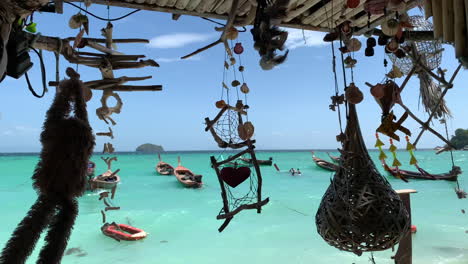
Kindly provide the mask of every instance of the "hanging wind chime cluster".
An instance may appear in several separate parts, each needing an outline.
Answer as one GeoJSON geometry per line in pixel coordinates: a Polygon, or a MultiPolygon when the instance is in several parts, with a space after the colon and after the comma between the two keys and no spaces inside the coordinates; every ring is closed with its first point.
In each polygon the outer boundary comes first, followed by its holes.
{"type": "MultiPolygon", "coordinates": [[[[335,94],[332,98],[331,110],[337,110],[341,128],[341,121],[340,104],[346,104],[346,118],[347,122],[345,132],[337,136],[342,145],[340,161],[340,165],[322,199],[316,214],[316,221],[317,231],[327,243],[341,250],[352,252],[360,256],[364,252],[385,250],[394,247],[408,231],[409,225],[409,215],[398,195],[392,188],[389,183],[378,171],[368,153],[362,137],[356,110],[356,105],[363,100],[363,94],[353,82],[347,84],[345,65],[349,63],[341,55],[345,89],[345,95],[339,95],[335,58],[334,40],[340,39],[340,50],[342,54],[357,51],[361,43],[351,38],[349,24],[345,24],[338,27],[336,31],[327,35],[325,40],[331,42],[333,59],[333,70],[335,82],[335,94]]],[[[355,63],[352,63],[351,70],[352,76],[355,63]]]]}
{"type": "Polygon", "coordinates": [[[223,202],[223,206],[216,219],[224,219],[224,222],[218,230],[222,232],[227,226],[236,214],[245,209],[256,209],[260,214],[262,206],[268,203],[269,198],[262,200],[262,178],[260,168],[257,161],[254,149],[255,140],[252,139],[254,132],[254,126],[248,119],[248,114],[247,95],[250,90],[244,79],[244,67],[241,63],[241,56],[243,49],[241,43],[236,43],[232,50],[238,55],[238,62],[234,56],[228,56],[233,52],[226,52],[223,77],[221,99],[214,104],[220,111],[213,120],[205,117],[206,127],[205,131],[209,131],[220,148],[225,149],[235,149],[241,151],[224,160],[221,156],[217,158],[213,156],[210,157],[211,163],[217,175],[221,189],[221,195],[223,202]],[[243,156],[250,156],[251,163],[246,164],[239,159],[243,156]],[[227,76],[231,70],[234,78],[229,84],[227,76]],[[244,102],[240,97],[239,92],[244,95],[244,102]],[[242,79],[242,83],[236,78],[240,75],[242,79]]]}

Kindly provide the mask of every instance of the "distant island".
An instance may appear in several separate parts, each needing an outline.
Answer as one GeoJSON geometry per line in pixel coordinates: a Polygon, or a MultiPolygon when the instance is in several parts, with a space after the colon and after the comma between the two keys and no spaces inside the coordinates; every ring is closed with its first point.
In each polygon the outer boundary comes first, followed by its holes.
{"type": "Polygon", "coordinates": [[[162,146],[148,143],[140,145],[136,148],[136,152],[153,153],[159,152],[163,152],[164,150],[162,146]]]}

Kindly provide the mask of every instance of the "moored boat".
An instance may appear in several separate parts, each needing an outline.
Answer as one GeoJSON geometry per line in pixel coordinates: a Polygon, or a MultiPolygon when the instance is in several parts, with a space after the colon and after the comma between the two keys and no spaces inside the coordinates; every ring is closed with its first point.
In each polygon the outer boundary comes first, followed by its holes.
{"type": "Polygon", "coordinates": [[[201,187],[203,183],[202,182],[202,175],[196,175],[190,170],[182,166],[181,167],[180,158],[179,159],[178,165],[174,170],[174,174],[178,181],[186,187],[197,188],[201,187]]]}
{"type": "Polygon", "coordinates": [[[165,162],[161,160],[160,154],[158,154],[159,160],[159,161],[156,166],[156,170],[158,174],[163,175],[171,175],[174,173],[174,169],[170,164],[165,162]]]}
{"type": "Polygon", "coordinates": [[[312,152],[312,156],[313,160],[317,166],[326,170],[332,171],[336,171],[338,170],[338,166],[335,164],[331,162],[326,161],[315,156],[314,152],[312,152]]]}
{"type": "Polygon", "coordinates": [[[339,164],[341,160],[341,158],[339,157],[334,156],[330,155],[327,151],[327,154],[333,162],[339,164]]]}
{"type": "Polygon", "coordinates": [[[394,168],[388,166],[384,160],[382,160],[382,165],[386,171],[396,178],[404,179],[410,179],[433,180],[438,180],[457,181],[458,175],[462,173],[460,167],[456,166],[453,167],[452,170],[446,173],[436,174],[432,174],[428,172],[423,169],[418,167],[418,171],[411,171],[394,168]]]}
{"type": "Polygon", "coordinates": [[[104,173],[91,179],[89,182],[90,182],[90,188],[93,189],[112,189],[120,182],[120,178],[117,174],[118,170],[114,172],[113,173],[110,169],[104,173]]]}
{"type": "Polygon", "coordinates": [[[142,239],[146,237],[147,233],[141,229],[129,225],[112,223],[111,224],[105,223],[101,228],[101,232],[102,230],[103,234],[112,238],[119,240],[134,241],[142,239]]]}

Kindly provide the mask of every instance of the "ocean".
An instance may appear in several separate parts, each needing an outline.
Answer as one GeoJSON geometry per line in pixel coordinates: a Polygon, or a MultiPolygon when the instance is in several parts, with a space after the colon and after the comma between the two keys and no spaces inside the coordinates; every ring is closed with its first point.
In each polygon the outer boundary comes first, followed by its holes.
{"type": "MultiPolygon", "coordinates": [[[[370,263],[370,253],[364,253],[361,257],[335,249],[324,242],[317,232],[315,224],[315,213],[333,174],[317,167],[312,160],[310,151],[257,151],[258,159],[267,159],[271,156],[282,171],[277,172],[273,166],[262,166],[263,182],[263,197],[270,197],[270,202],[264,206],[261,215],[254,210],[246,210],[235,216],[228,227],[220,234],[217,230],[223,221],[215,219],[222,206],[219,182],[208,160],[211,155],[218,157],[221,152],[186,152],[162,154],[163,160],[176,166],[178,155],[182,160],[182,165],[203,176],[204,186],[200,189],[187,189],[181,186],[174,176],[156,175],[157,156],[131,153],[117,155],[119,160],[113,164],[113,169],[120,169],[121,182],[118,187],[113,203],[122,209],[107,212],[107,221],[132,225],[150,234],[144,240],[132,242],[114,240],[101,234],[103,204],[97,192],[89,192],[79,199],[79,214],[67,248],[75,248],[63,257],[62,264],[82,263],[93,264],[104,263],[219,264],[262,263],[275,264],[370,263]],[[287,172],[291,168],[300,168],[301,176],[292,176],[287,172]]],[[[458,199],[454,191],[455,182],[410,180],[409,184],[385,174],[377,160],[378,152],[370,151],[371,155],[380,171],[390,182],[395,189],[414,189],[419,192],[411,195],[412,222],[417,228],[417,233],[413,235],[413,264],[468,264],[468,215],[462,213],[462,209],[468,210],[467,199],[458,199]]],[[[33,154],[23,155],[0,155],[0,194],[2,218],[0,232],[0,244],[2,248],[37,197],[31,185],[31,175],[39,156],[33,154]]],[[[433,151],[417,151],[416,155],[421,167],[432,173],[448,172],[451,168],[450,153],[435,155],[433,151]]],[[[466,175],[468,171],[468,152],[455,152],[455,163],[466,172],[459,177],[462,189],[468,190],[466,175]]],[[[373,253],[377,264],[394,263],[390,257],[396,253],[389,250],[373,253]]],[[[408,152],[400,151],[397,156],[405,168],[410,169],[408,152]]],[[[96,173],[103,173],[106,167],[97,153],[92,159],[97,164],[96,173]]],[[[27,263],[34,263],[42,243],[42,237],[35,250],[27,263]]],[[[325,152],[316,152],[317,156],[329,160],[325,152]]],[[[332,156],[339,153],[331,151],[332,156]]]]}

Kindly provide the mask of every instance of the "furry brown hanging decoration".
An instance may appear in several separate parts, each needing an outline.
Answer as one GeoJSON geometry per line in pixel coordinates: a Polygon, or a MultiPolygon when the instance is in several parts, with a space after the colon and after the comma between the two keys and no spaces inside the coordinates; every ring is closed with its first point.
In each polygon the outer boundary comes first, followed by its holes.
{"type": "Polygon", "coordinates": [[[25,217],[19,224],[0,255],[0,263],[24,263],[33,250],[43,230],[48,227],[45,243],[39,255],[37,263],[46,263],[55,264],[60,262],[69,239],[78,211],[78,205],[76,198],[82,195],[85,189],[86,174],[88,161],[95,144],[92,130],[89,124],[85,101],[82,94],[83,84],[79,79],[79,74],[69,67],[66,72],[71,79],[62,81],[52,104],[46,115],[41,136],[42,149],[39,160],[32,177],[34,187],[38,193],[38,198],[25,217]],[[74,116],[69,116],[73,110],[74,116]]]}
{"type": "Polygon", "coordinates": [[[408,230],[409,220],[408,213],[399,197],[387,181],[377,170],[368,153],[362,137],[357,116],[355,105],[349,103],[349,115],[345,135],[345,139],[341,156],[341,164],[323,198],[316,215],[317,231],[327,243],[341,250],[348,251],[360,255],[365,251],[376,251],[385,250],[394,246],[408,230]]]}

